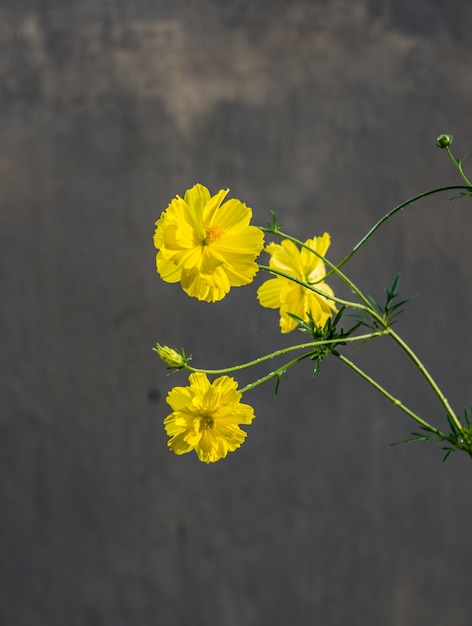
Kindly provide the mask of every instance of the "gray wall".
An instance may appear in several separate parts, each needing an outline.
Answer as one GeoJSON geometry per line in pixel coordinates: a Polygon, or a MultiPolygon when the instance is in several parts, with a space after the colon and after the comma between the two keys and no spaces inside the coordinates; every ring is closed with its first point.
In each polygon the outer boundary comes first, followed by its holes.
{"type": "MultiPolygon", "coordinates": [[[[197,365],[216,367],[247,360],[298,338],[279,336],[276,314],[255,304],[255,284],[236,291],[216,305],[195,302],[154,274],[153,224],[170,199],[199,180],[214,191],[225,186],[254,209],[254,222],[264,224],[274,209],[287,229],[302,239],[328,231],[332,234],[331,259],[338,260],[386,210],[419,191],[460,180],[434,142],[440,132],[454,132],[459,155],[472,151],[470,2],[458,0],[256,1],[184,0],[3,0],[0,9],[0,67],[1,409],[0,624],[7,626],[237,626],[243,625],[470,626],[472,605],[470,587],[471,462],[459,453],[443,466],[441,449],[433,444],[388,448],[389,443],[409,436],[414,424],[338,363],[327,359],[318,378],[302,366],[285,380],[275,401],[271,384],[249,395],[258,416],[242,449],[211,467],[167,452],[162,420],[167,414],[166,392],[187,376],[169,376],[151,348],[156,341],[186,348],[197,365]]],[[[471,402],[470,372],[472,296],[471,205],[467,200],[450,204],[445,194],[399,214],[352,262],[351,273],[366,291],[379,296],[401,270],[403,293],[422,295],[411,303],[397,327],[424,358],[458,411],[471,402]]],[[[354,356],[424,416],[441,426],[444,412],[396,349],[379,342],[354,356]]]]}

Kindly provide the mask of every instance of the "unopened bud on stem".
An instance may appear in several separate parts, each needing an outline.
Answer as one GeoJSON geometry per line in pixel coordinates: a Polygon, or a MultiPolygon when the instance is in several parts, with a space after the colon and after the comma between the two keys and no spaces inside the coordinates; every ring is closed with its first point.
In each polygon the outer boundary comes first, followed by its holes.
{"type": "Polygon", "coordinates": [[[162,346],[158,343],[153,350],[157,352],[162,361],[172,369],[181,369],[185,367],[188,361],[188,359],[183,352],[180,353],[174,349],[167,346],[162,346]]]}
{"type": "Polygon", "coordinates": [[[452,144],[453,138],[453,136],[449,134],[442,134],[438,136],[436,144],[437,147],[444,149],[452,144]]]}

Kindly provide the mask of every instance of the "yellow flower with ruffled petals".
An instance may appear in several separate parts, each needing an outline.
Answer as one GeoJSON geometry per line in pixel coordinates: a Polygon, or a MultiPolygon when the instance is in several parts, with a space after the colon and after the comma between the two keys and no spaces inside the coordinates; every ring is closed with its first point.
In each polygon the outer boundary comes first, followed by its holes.
{"type": "MultiPolygon", "coordinates": [[[[309,313],[317,325],[324,326],[326,322],[336,310],[335,302],[285,277],[278,276],[267,281],[260,286],[257,292],[257,296],[261,305],[268,308],[280,308],[280,327],[282,333],[287,333],[295,329],[298,324],[288,313],[292,313],[300,318],[308,321],[309,313]]],[[[323,280],[326,273],[324,262],[315,254],[305,248],[298,249],[296,245],[290,240],[283,240],[281,244],[270,243],[265,249],[271,256],[269,266],[308,284],[312,285],[330,297],[335,293],[323,280]]],[[[314,250],[321,256],[325,256],[330,244],[330,236],[327,232],[325,235],[306,240],[305,245],[314,250]]]]}
{"type": "Polygon", "coordinates": [[[157,222],[154,237],[154,245],[159,251],[156,257],[156,269],[165,282],[180,282],[183,289],[188,295],[210,302],[221,300],[229,291],[231,287],[246,285],[252,281],[258,270],[255,260],[263,248],[263,234],[261,230],[249,224],[252,216],[252,210],[236,198],[223,202],[230,190],[221,190],[212,197],[207,187],[197,184],[185,192],[184,198],[177,196],[172,200],[157,222]]]}
{"type": "Polygon", "coordinates": [[[210,383],[205,373],[192,373],[189,377],[190,386],[186,387],[175,387],[169,393],[166,400],[174,411],[164,419],[165,430],[171,438],[168,443],[169,448],[178,455],[187,453],[195,450],[201,462],[208,463],[214,462],[226,457],[227,453],[235,451],[245,440],[247,433],[239,428],[238,424],[250,424],[255,417],[253,409],[250,405],[239,403],[242,395],[237,389],[237,383],[232,377],[222,376],[210,383]]]}

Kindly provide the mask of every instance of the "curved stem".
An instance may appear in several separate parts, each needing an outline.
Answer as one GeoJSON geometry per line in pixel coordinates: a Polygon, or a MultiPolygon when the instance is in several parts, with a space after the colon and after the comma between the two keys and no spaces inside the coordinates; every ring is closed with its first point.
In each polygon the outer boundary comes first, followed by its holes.
{"type": "MultiPolygon", "coordinates": [[[[204,373],[212,375],[222,374],[234,372],[248,368],[293,351],[325,345],[336,344],[340,344],[340,339],[334,339],[332,340],[324,340],[308,342],[287,347],[242,364],[230,367],[218,369],[211,369],[195,368],[187,364],[183,368],[187,370],[196,373],[204,373]]],[[[377,331],[371,333],[349,337],[342,338],[342,343],[351,343],[357,341],[365,341],[378,336],[384,335],[386,331],[377,331]]]]}
{"type": "Polygon", "coordinates": [[[399,335],[389,327],[385,330],[392,338],[408,355],[417,367],[432,389],[437,396],[453,422],[459,431],[459,432],[463,430],[463,428],[455,413],[449,403],[447,399],[441,391],[439,387],[421,361],[414,352],[399,335]]]}
{"type": "Polygon", "coordinates": [[[269,380],[275,377],[279,377],[288,369],[292,366],[303,360],[312,356],[312,352],[309,352],[302,355],[280,367],[261,378],[251,383],[240,389],[240,393],[244,393],[269,380]]]}
{"type": "MultiPolygon", "coordinates": [[[[472,186],[467,179],[467,186],[461,185],[454,185],[437,188],[421,193],[396,206],[379,220],[353,248],[349,254],[339,263],[337,265],[338,268],[342,267],[345,263],[351,259],[353,255],[357,252],[378,229],[383,224],[396,213],[411,204],[421,199],[440,192],[447,191],[467,190],[472,193],[472,186]]],[[[331,272],[324,278],[327,278],[331,272]]]]}
{"type": "Polygon", "coordinates": [[[442,437],[446,437],[443,433],[431,425],[406,406],[397,398],[387,391],[387,390],[350,360],[340,354],[336,354],[337,358],[347,365],[352,369],[395,405],[424,428],[442,437]]]}

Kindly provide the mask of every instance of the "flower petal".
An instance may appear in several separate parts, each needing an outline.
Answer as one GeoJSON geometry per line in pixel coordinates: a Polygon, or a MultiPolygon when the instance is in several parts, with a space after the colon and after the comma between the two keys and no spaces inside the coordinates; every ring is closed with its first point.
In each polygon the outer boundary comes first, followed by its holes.
{"type": "Polygon", "coordinates": [[[185,440],[185,436],[181,433],[171,438],[168,442],[168,446],[175,454],[180,455],[187,453],[193,450],[195,448],[185,440]]]}
{"type": "Polygon", "coordinates": [[[239,200],[235,199],[230,199],[221,205],[217,215],[214,216],[213,220],[219,227],[225,231],[230,231],[233,229],[240,229],[248,226],[252,216],[252,210],[239,200]]]}
{"type": "MultiPolygon", "coordinates": [[[[214,219],[217,211],[219,215],[220,206],[223,201],[229,192],[229,188],[225,190],[221,190],[216,194],[210,198],[205,207],[201,219],[205,225],[209,225],[215,223],[214,219]]],[[[215,222],[218,223],[218,221],[215,222]]]]}
{"type": "Polygon", "coordinates": [[[206,393],[211,386],[206,374],[199,372],[194,372],[189,375],[189,379],[190,385],[192,389],[193,394],[198,395],[202,395],[206,393]]]}
{"type": "Polygon", "coordinates": [[[230,284],[227,276],[221,268],[217,268],[213,275],[200,275],[197,271],[189,272],[182,272],[181,283],[183,290],[189,295],[208,302],[214,302],[222,299],[230,290],[230,284]]]}
{"type": "Polygon", "coordinates": [[[167,394],[166,401],[173,410],[175,412],[183,409],[191,404],[194,393],[191,387],[185,387],[179,386],[174,388],[167,394]]]}
{"type": "Polygon", "coordinates": [[[179,282],[181,278],[181,268],[173,262],[166,259],[162,256],[160,251],[156,256],[156,264],[157,270],[163,280],[170,283],[179,282]]]}
{"type": "Polygon", "coordinates": [[[291,282],[282,278],[275,278],[273,279],[269,279],[260,286],[257,291],[257,297],[261,305],[262,306],[268,308],[279,308],[285,299],[285,294],[287,290],[287,283],[291,282]]]}
{"type": "Polygon", "coordinates": [[[187,190],[184,195],[184,201],[189,211],[188,215],[193,223],[197,226],[201,222],[205,208],[211,198],[211,194],[207,188],[199,183],[197,183],[192,188],[187,190]]]}
{"type": "Polygon", "coordinates": [[[291,275],[302,280],[304,277],[300,257],[300,252],[293,242],[289,240],[283,240],[281,244],[270,244],[266,247],[266,251],[271,254],[270,267],[291,275]]]}

